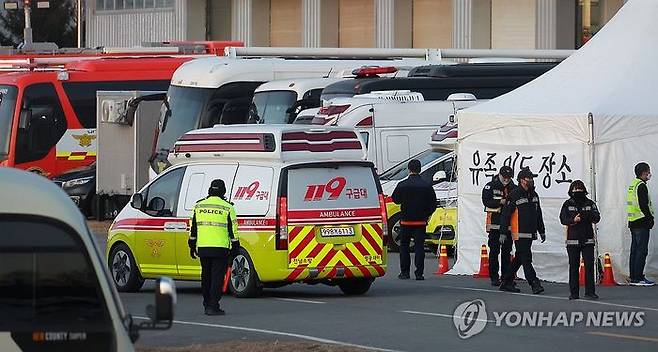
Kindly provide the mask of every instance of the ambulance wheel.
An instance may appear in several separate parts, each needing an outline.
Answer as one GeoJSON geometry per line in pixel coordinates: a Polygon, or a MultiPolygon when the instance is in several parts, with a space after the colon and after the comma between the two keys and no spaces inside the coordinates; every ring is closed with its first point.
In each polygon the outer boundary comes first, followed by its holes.
{"type": "Polygon", "coordinates": [[[239,253],[232,261],[231,280],[230,284],[231,290],[236,297],[241,298],[248,298],[261,296],[263,286],[260,282],[250,256],[244,248],[240,248],[239,253]]]}
{"type": "Polygon", "coordinates": [[[338,285],[342,292],[346,295],[362,295],[366,293],[370,288],[374,280],[370,279],[361,278],[359,279],[348,279],[341,282],[338,285]]]}
{"type": "Polygon", "coordinates": [[[123,243],[121,243],[114,246],[110,253],[108,265],[113,280],[119,292],[136,292],[141,289],[145,281],[140,275],[137,264],[131,251],[128,246],[123,243]]]}

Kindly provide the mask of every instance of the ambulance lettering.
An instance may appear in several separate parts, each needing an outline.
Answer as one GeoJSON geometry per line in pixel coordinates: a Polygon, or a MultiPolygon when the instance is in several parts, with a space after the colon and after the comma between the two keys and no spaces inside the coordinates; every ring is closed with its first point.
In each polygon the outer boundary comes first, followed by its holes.
{"type": "Polygon", "coordinates": [[[320,213],[320,217],[323,218],[341,218],[352,217],[356,217],[356,211],[352,210],[338,210],[334,211],[321,211],[320,213]]]}
{"type": "Polygon", "coordinates": [[[250,185],[246,186],[242,186],[238,187],[235,193],[233,198],[236,200],[251,200],[253,199],[261,201],[268,200],[269,198],[269,191],[259,190],[260,185],[260,181],[253,181],[250,185]]]}

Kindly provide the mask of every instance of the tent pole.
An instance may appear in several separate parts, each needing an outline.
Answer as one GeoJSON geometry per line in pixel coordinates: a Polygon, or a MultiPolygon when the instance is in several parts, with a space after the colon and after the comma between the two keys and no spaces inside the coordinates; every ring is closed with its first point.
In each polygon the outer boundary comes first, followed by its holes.
{"type": "MultiPolygon", "coordinates": [[[[589,112],[588,117],[588,130],[589,134],[588,143],[589,147],[590,169],[590,180],[592,200],[596,202],[597,201],[596,182],[595,152],[594,136],[593,114],[589,112]]],[[[599,256],[598,245],[598,227],[596,224],[594,227],[595,251],[595,257],[598,263],[599,256]]],[[[598,269],[594,271],[595,278],[595,282],[598,282],[599,278],[599,274],[598,269]]],[[[595,262],[595,268],[598,268],[598,264],[597,266],[595,262]]]]}

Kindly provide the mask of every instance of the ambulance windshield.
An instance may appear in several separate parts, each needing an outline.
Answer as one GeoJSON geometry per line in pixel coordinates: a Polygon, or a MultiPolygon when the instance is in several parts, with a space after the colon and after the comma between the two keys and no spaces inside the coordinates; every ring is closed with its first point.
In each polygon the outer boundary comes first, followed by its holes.
{"type": "Polygon", "coordinates": [[[17,90],[15,86],[0,85],[0,161],[4,160],[8,158],[12,127],[12,123],[17,96],[17,90]]]}
{"type": "Polygon", "coordinates": [[[296,91],[264,91],[255,93],[253,99],[249,113],[249,123],[285,124],[293,123],[289,119],[289,115],[286,111],[295,104],[297,97],[296,91]]]}

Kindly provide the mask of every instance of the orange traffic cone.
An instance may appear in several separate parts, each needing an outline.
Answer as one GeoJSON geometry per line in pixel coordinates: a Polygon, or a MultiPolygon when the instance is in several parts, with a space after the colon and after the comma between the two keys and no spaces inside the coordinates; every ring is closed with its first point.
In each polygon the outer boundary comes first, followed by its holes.
{"type": "Polygon", "coordinates": [[[438,266],[437,271],[433,274],[438,275],[442,275],[449,270],[449,265],[448,258],[447,249],[445,245],[441,245],[440,248],[440,253],[438,259],[438,266]]]}
{"type": "Polygon", "coordinates": [[[228,287],[231,276],[232,267],[230,266],[228,266],[225,274],[223,288],[222,287],[222,291],[225,295],[228,291],[228,287]]]}
{"type": "Polygon", "coordinates": [[[600,284],[602,286],[616,286],[617,284],[614,278],[611,261],[610,255],[609,253],[605,253],[604,258],[604,263],[603,278],[600,284]]]}
{"type": "Polygon", "coordinates": [[[585,284],[585,273],[584,260],[581,258],[579,270],[579,286],[584,286],[585,284]]]}
{"type": "Polygon", "coordinates": [[[479,272],[473,275],[474,278],[489,278],[489,259],[487,250],[487,246],[483,244],[481,248],[481,260],[479,272]]]}

